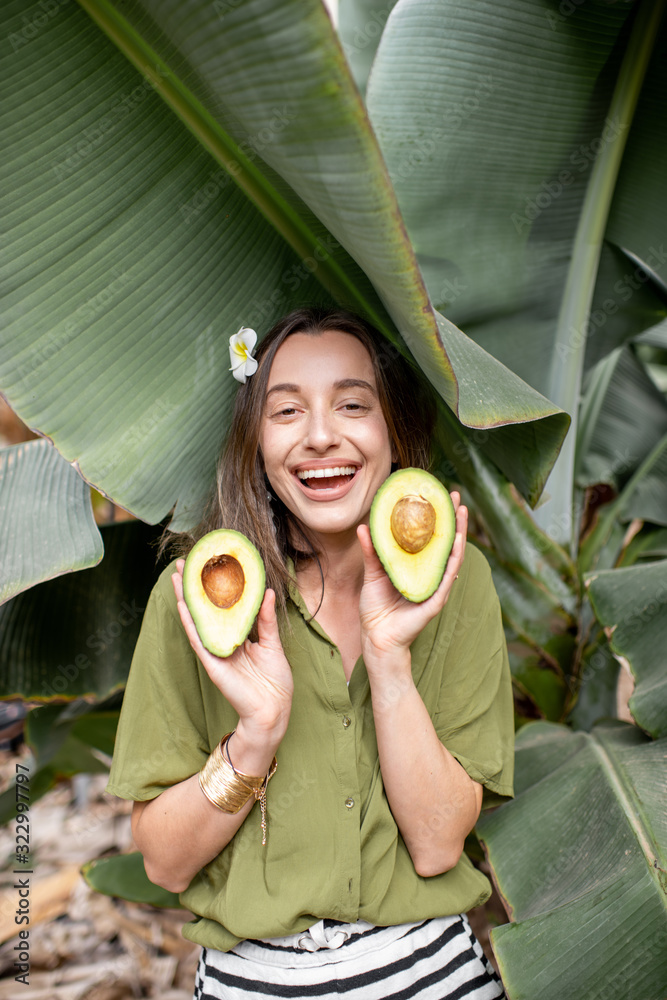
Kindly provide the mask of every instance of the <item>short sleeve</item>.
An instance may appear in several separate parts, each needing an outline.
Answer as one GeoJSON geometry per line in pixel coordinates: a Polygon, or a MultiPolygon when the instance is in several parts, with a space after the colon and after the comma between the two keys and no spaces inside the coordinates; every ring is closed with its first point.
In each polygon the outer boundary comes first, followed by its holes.
{"type": "Polygon", "coordinates": [[[166,788],[188,778],[202,767],[210,751],[207,740],[199,661],[192,650],[179,618],[171,581],[172,565],[163,572],[149,598],[130,670],[117,731],[110,777],[107,790],[118,797],[140,801],[152,799],[166,788]]]}
{"type": "Polygon", "coordinates": [[[511,677],[500,607],[487,561],[479,550],[468,543],[464,564],[433,634],[424,638],[433,644],[428,654],[440,667],[432,672],[438,679],[438,690],[430,692],[430,705],[433,723],[440,740],[473,779],[484,786],[483,807],[494,805],[513,795],[514,745],[514,716],[511,677]]]}

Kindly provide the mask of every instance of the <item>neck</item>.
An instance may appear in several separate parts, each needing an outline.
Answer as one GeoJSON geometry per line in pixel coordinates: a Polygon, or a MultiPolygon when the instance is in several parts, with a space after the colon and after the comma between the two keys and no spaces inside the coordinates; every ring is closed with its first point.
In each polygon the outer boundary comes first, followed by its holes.
{"type": "MultiPolygon", "coordinates": [[[[315,543],[324,577],[325,594],[346,601],[358,597],[363,583],[364,569],[362,551],[354,529],[342,535],[319,535],[315,543]]],[[[309,598],[314,599],[316,606],[320,601],[322,580],[315,559],[309,559],[297,573],[298,586],[309,607],[309,598]]]]}

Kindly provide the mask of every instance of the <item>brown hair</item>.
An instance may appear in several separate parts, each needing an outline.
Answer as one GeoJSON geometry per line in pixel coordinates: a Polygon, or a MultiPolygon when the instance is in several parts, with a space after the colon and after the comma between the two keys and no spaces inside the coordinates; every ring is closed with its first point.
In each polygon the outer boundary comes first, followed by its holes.
{"type": "Polygon", "coordinates": [[[267,586],[275,589],[278,609],[284,610],[290,578],[286,564],[287,556],[297,561],[318,557],[300,523],[282,502],[269,494],[259,443],[266,394],[271,366],[277,351],[287,337],[295,333],[318,335],[334,330],[351,334],[365,346],[372,360],[380,404],[395,451],[397,468],[415,467],[428,469],[430,462],[431,435],[435,418],[434,392],[419,371],[371,325],[348,311],[318,308],[305,308],[294,311],[277,323],[262,340],[255,354],[259,369],[238,389],[229,432],[219,460],[216,481],[202,521],[191,533],[165,536],[161,548],[175,549],[182,556],[206,533],[221,527],[232,528],[246,535],[260,551],[266,567],[267,586]]]}

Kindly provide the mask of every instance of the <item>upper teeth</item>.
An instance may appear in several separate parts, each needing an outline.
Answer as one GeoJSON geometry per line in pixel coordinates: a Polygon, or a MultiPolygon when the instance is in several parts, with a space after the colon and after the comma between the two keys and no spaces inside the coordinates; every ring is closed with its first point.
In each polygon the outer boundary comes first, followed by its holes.
{"type": "Polygon", "coordinates": [[[344,466],[346,467],[324,468],[309,470],[301,470],[297,471],[297,476],[302,480],[310,478],[328,478],[337,476],[354,474],[357,468],[350,466],[344,466]]]}

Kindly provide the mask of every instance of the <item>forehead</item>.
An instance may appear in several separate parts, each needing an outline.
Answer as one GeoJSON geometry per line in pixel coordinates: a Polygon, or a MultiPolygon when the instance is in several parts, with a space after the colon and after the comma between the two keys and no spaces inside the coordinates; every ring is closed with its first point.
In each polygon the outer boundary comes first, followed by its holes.
{"type": "Polygon", "coordinates": [[[366,347],[353,335],[337,330],[330,330],[320,334],[297,333],[288,337],[278,349],[272,363],[269,379],[269,389],[275,382],[326,381],[332,382],[355,376],[366,380],[375,386],[375,378],[372,360],[366,347]]]}

